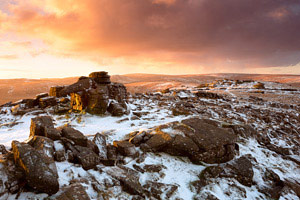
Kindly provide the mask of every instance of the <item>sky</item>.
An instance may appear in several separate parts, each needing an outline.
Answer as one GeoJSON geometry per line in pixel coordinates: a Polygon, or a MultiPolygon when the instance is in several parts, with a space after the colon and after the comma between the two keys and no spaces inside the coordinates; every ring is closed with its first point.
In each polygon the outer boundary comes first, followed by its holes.
{"type": "Polygon", "coordinates": [[[42,0],[0,0],[0,78],[48,78],[87,75],[91,72],[104,70],[112,74],[144,73],[169,74],[243,73],[300,74],[300,0],[168,0],[42,0]]]}

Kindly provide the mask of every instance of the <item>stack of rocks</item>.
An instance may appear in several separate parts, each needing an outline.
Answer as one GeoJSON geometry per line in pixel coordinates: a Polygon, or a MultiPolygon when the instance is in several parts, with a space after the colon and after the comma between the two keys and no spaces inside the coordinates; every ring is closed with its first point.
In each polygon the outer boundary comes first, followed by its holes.
{"type": "Polygon", "coordinates": [[[109,84],[111,83],[110,78],[110,77],[107,72],[103,71],[99,71],[101,72],[94,72],[89,75],[89,77],[94,79],[97,84],[109,84]]]}
{"type": "Polygon", "coordinates": [[[72,85],[66,86],[58,86],[50,88],[50,95],[57,97],[64,97],[68,95],[71,97],[71,107],[73,111],[81,112],[84,110],[92,114],[103,114],[107,111],[114,115],[118,116],[122,115],[126,112],[126,108],[127,92],[126,88],[123,84],[117,83],[111,83],[110,78],[107,72],[102,71],[98,72],[94,72],[89,75],[89,77],[80,77],[78,81],[72,85]]]}

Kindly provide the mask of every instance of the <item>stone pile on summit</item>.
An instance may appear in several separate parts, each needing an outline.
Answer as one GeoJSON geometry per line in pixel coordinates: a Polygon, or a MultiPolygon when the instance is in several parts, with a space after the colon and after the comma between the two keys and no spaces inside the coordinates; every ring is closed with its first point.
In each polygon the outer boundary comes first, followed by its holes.
{"type": "Polygon", "coordinates": [[[113,83],[110,81],[110,77],[107,72],[102,71],[90,73],[89,77],[81,76],[76,83],[66,86],[55,86],[50,88],[50,92],[37,95],[35,99],[25,99],[13,104],[12,112],[16,115],[22,115],[26,113],[47,108],[53,108],[55,114],[62,114],[70,111],[79,112],[86,112],[99,115],[105,114],[107,111],[114,116],[121,116],[127,111],[127,91],[125,86],[120,83],[113,83]]]}

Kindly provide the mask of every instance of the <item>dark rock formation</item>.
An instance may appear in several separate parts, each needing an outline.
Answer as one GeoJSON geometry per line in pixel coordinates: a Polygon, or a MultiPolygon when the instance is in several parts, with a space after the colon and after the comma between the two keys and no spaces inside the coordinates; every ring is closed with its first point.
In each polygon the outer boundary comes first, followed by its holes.
{"type": "Polygon", "coordinates": [[[30,132],[30,136],[45,136],[46,129],[48,129],[48,128],[52,129],[54,128],[53,119],[49,116],[42,116],[40,117],[32,118],[31,121],[30,132]]]}
{"type": "MultiPolygon", "coordinates": [[[[52,87],[50,90],[50,95],[57,97],[63,97],[69,95],[71,96],[71,109],[76,112],[81,112],[85,110],[92,114],[105,114],[107,110],[117,117],[124,114],[126,110],[127,92],[126,88],[123,84],[115,83],[110,83],[110,77],[106,72],[101,72],[94,72],[89,75],[89,77],[80,77],[78,82],[68,86],[58,87],[52,87]],[[117,104],[109,104],[110,100],[115,100],[117,104]]],[[[64,112],[65,109],[58,109],[57,107],[57,113],[64,112]]]]}
{"type": "Polygon", "coordinates": [[[137,154],[137,152],[134,145],[131,143],[127,141],[114,141],[113,143],[114,145],[121,154],[125,156],[136,156],[137,154]]]}
{"type": "Polygon", "coordinates": [[[61,190],[63,190],[62,194],[61,194],[54,199],[58,200],[90,200],[90,199],[84,188],[81,184],[77,183],[75,183],[65,187],[61,190]]]}
{"type": "Polygon", "coordinates": [[[90,78],[94,79],[96,83],[101,84],[109,84],[111,83],[110,78],[110,77],[107,72],[103,71],[99,71],[101,72],[94,72],[90,74],[89,75],[90,78]]]}
{"type": "Polygon", "coordinates": [[[71,140],[72,141],[77,145],[79,145],[85,147],[87,146],[87,138],[79,131],[70,127],[63,127],[62,130],[62,134],[61,132],[62,137],[64,137],[71,140]]]}
{"type": "Polygon", "coordinates": [[[53,194],[57,192],[59,188],[58,177],[56,166],[53,159],[49,159],[46,155],[36,150],[28,144],[22,143],[13,140],[12,145],[15,163],[22,168],[25,175],[26,180],[29,186],[40,192],[48,193],[49,194],[53,194]]]}

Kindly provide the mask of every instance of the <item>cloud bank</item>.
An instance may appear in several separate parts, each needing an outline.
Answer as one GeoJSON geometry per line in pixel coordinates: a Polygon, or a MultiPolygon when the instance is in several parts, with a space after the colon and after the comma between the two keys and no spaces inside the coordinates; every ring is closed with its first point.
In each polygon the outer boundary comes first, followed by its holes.
{"type": "Polygon", "coordinates": [[[65,56],[71,56],[80,57],[109,65],[112,59],[122,59],[126,65],[155,65],[172,68],[172,66],[188,66],[195,68],[209,69],[210,68],[229,69],[245,68],[249,69],[261,67],[292,66],[300,62],[300,0],[294,0],[209,0],[75,0],[16,0],[7,2],[0,14],[0,33],[11,32],[26,37],[37,38],[43,41],[48,47],[49,53],[65,56]]]}

